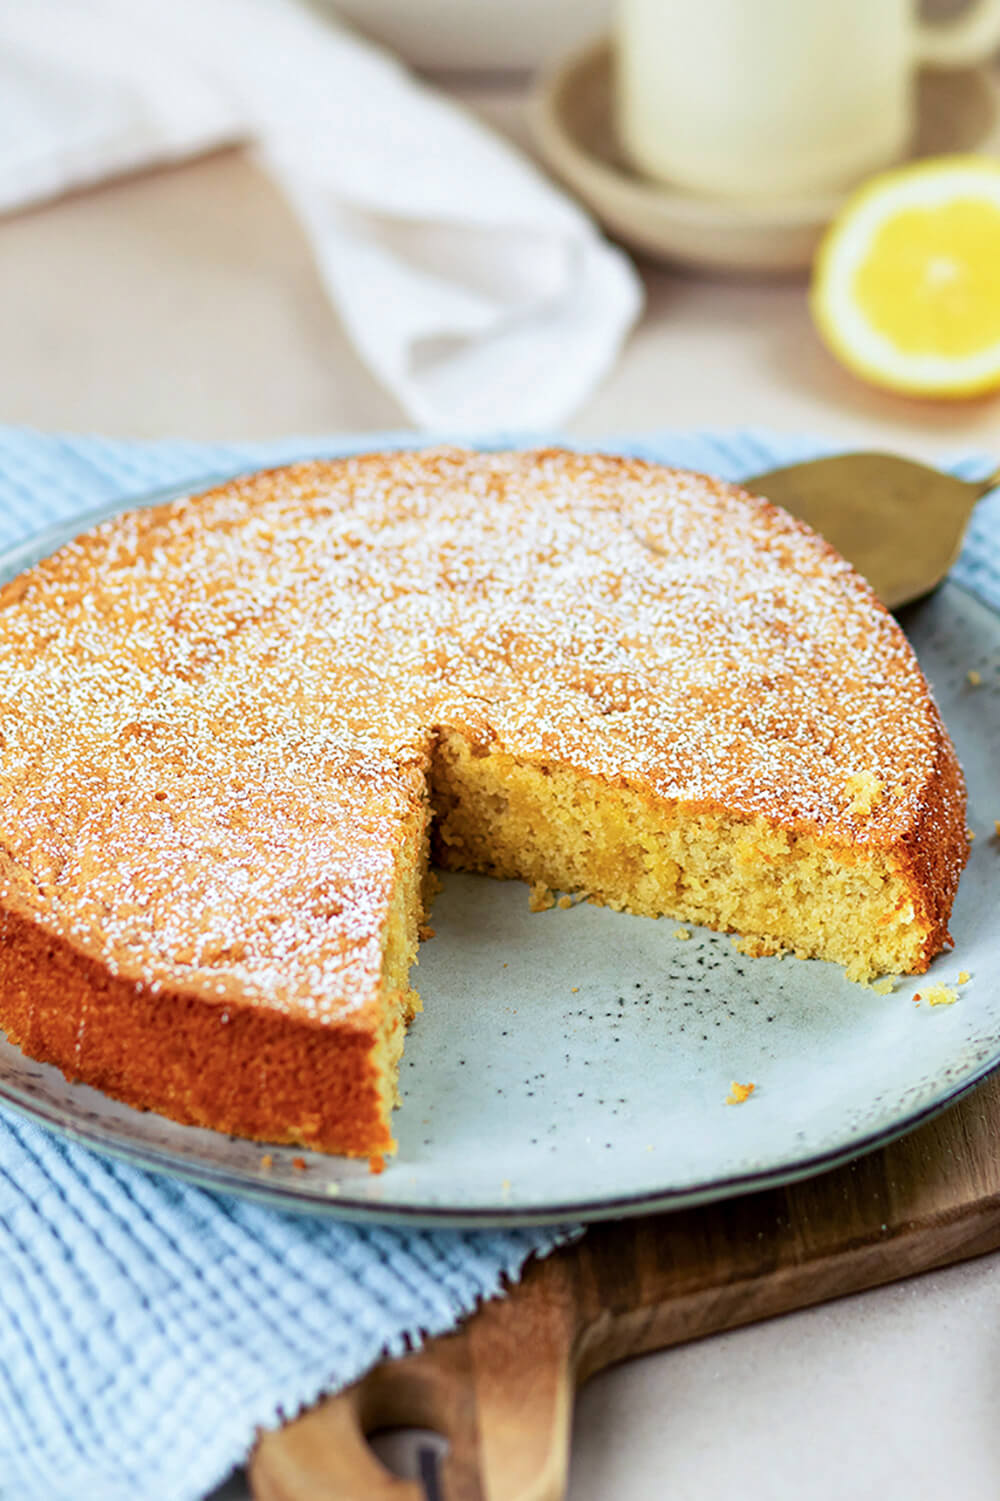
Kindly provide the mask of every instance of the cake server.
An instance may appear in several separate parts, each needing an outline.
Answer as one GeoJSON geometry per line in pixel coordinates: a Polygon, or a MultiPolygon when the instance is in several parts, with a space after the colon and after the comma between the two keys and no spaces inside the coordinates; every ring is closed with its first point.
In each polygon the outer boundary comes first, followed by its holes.
{"type": "Polygon", "coordinates": [[[969,481],[898,455],[875,452],[860,452],[825,457],[772,470],[741,481],[744,487],[781,506],[816,530],[866,578],[884,604],[894,610],[928,593],[938,585],[956,560],[971,513],[978,500],[1000,484],[1000,466],[983,479],[969,481]]]}

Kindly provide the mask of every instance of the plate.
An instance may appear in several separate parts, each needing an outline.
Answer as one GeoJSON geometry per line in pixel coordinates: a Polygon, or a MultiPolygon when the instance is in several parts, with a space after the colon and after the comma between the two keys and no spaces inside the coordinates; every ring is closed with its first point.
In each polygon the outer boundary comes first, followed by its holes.
{"type": "MultiPolygon", "coordinates": [[[[670,187],[642,176],[625,160],[613,124],[613,76],[611,43],[606,38],[569,57],[544,79],[536,97],[533,120],[538,147],[545,161],[618,240],[647,255],[714,272],[783,274],[808,269],[823,230],[838,211],[847,193],[828,192],[752,202],[729,201],[670,187]]],[[[954,152],[995,152],[1000,146],[1000,90],[988,67],[945,70],[923,69],[918,78],[916,135],[909,159],[954,152]]]]}
{"type": "MultiPolygon", "coordinates": [[[[954,951],[935,960],[930,976],[906,978],[887,996],[848,982],[838,967],[817,961],[744,958],[725,935],[634,917],[585,904],[532,914],[524,885],[449,873],[433,910],[434,938],[421,946],[418,985],[426,1003],[407,1040],[401,1078],[404,1103],[394,1118],[400,1153],[378,1177],[363,1164],[238,1140],[131,1109],[28,1059],[0,1036],[0,1098],[15,1109],[95,1149],[226,1192],[250,1195],[281,1206],[369,1220],[463,1226],[593,1220],[687,1205],[804,1177],[892,1139],[959,1098],[1000,1063],[1000,849],[993,833],[1000,810],[1000,617],[955,584],[948,584],[903,619],[955,740],[970,783],[970,825],[977,835],[953,915],[954,951]],[[973,976],[953,1006],[914,1005],[914,997],[937,980],[953,985],[963,969],[973,976]],[[756,1083],[752,1098],[735,1108],[725,1104],[732,1080],[756,1083]]],[[[78,519],[4,558],[0,577],[7,578],[84,527],[78,519]]]]}

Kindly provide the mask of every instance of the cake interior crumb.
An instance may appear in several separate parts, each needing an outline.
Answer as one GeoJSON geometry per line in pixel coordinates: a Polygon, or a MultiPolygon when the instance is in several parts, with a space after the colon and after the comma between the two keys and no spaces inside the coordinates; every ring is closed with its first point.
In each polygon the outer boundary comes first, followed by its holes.
{"type": "Polygon", "coordinates": [[[613,787],[555,763],[535,764],[494,746],[483,751],[458,730],[441,727],[430,767],[434,855],[441,866],[527,882],[533,912],[555,905],[554,892],[587,892],[589,900],[619,910],[747,935],[736,943],[742,953],[773,956],[789,948],[802,958],[820,957],[843,965],[852,981],[913,970],[926,940],[904,871],[892,856],[868,852],[862,862],[807,833],[793,832],[765,819],[668,805],[627,786],[613,787]]]}
{"type": "Polygon", "coordinates": [[[867,816],[882,802],[884,783],[870,768],[847,777],[846,790],[849,799],[849,812],[862,816],[867,816]]]}
{"type": "Polygon", "coordinates": [[[555,904],[555,898],[551,889],[544,881],[533,881],[529,887],[529,906],[531,911],[535,913],[551,909],[555,904]]]}

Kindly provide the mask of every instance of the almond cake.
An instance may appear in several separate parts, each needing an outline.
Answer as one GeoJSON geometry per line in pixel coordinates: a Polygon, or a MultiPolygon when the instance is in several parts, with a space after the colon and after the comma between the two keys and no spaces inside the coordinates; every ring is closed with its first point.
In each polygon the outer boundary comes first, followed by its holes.
{"type": "Polygon", "coordinates": [[[408,982],[422,920],[428,862],[541,884],[644,916],[666,916],[740,934],[748,950],[835,960],[854,978],[922,970],[949,940],[947,922],[967,849],[962,772],[905,635],[847,563],[805,526],[736,486],[631,459],[556,451],[486,453],[440,448],[301,463],[102,523],[7,585],[0,598],[0,1026],[28,1054],[133,1105],[242,1136],[376,1158],[393,1148],[391,1115],[405,1027],[421,1003],[408,982]]]}

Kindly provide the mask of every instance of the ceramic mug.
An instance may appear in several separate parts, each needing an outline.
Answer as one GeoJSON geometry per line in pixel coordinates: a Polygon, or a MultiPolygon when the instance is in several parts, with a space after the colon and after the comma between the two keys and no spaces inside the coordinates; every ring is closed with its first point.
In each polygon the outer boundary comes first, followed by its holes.
{"type": "Polygon", "coordinates": [[[920,21],[914,0],[620,0],[617,36],[616,108],[621,143],[634,166],[647,175],[693,191],[730,198],[768,198],[839,189],[904,156],[915,129],[915,75],[919,66],[960,67],[985,59],[1000,43],[1000,0],[972,0],[955,19],[937,22],[920,21]]]}

